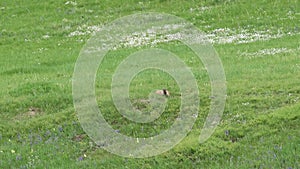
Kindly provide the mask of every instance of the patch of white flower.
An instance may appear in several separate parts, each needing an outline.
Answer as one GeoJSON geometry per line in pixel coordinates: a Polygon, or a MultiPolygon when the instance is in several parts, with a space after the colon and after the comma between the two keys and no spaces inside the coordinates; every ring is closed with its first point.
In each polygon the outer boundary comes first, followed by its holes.
{"type": "MultiPolygon", "coordinates": [[[[249,29],[240,29],[234,30],[236,29],[223,28],[219,28],[207,33],[210,42],[214,44],[221,44],[234,43],[236,44],[249,43],[257,41],[265,41],[267,40],[279,38],[284,36],[288,34],[286,34],[280,31],[279,31],[275,33],[269,30],[263,31],[256,31],[249,29]]],[[[292,35],[291,33],[288,35],[292,35]]]]}
{"type": "Polygon", "coordinates": [[[78,29],[72,32],[68,35],[69,37],[78,36],[83,36],[93,34],[101,30],[101,26],[92,26],[82,25],[84,26],[80,26],[77,28],[78,29]]]}
{"type": "Polygon", "coordinates": [[[49,39],[51,37],[47,34],[45,35],[43,35],[42,38],[45,39],[49,39]]]}
{"type": "Polygon", "coordinates": [[[190,12],[203,12],[211,9],[213,7],[206,6],[203,6],[195,8],[190,8],[190,12]]]}
{"type": "Polygon", "coordinates": [[[71,5],[76,6],[78,4],[74,1],[68,1],[64,3],[66,4],[64,5],[71,5]]]}
{"type": "Polygon", "coordinates": [[[170,34],[162,35],[157,35],[155,31],[152,30],[154,29],[150,29],[145,32],[134,33],[131,35],[127,36],[122,39],[121,40],[121,46],[126,47],[131,47],[148,46],[146,45],[154,46],[158,44],[159,43],[174,41],[182,39],[182,35],[179,33],[170,34]]]}
{"type": "Polygon", "coordinates": [[[274,55],[284,53],[289,53],[293,51],[292,49],[282,48],[271,48],[267,49],[263,49],[256,52],[250,53],[245,52],[240,55],[243,56],[247,56],[252,58],[253,57],[261,57],[267,55],[274,55]]]}
{"type": "MultiPolygon", "coordinates": [[[[250,29],[237,29],[223,28],[219,28],[205,33],[206,37],[209,42],[213,44],[226,44],[231,43],[236,44],[249,43],[259,41],[266,41],[272,39],[280,38],[284,36],[290,36],[296,34],[290,32],[286,33],[280,30],[276,31],[267,30],[263,31],[259,31],[250,29]]],[[[140,46],[149,45],[153,46],[159,43],[163,43],[182,39],[182,35],[179,33],[173,32],[175,33],[169,33],[173,30],[181,30],[186,25],[178,24],[170,24],[159,27],[148,29],[144,32],[138,32],[127,36],[120,40],[123,43],[119,46],[126,47],[136,47],[140,46]]],[[[75,31],[70,33],[68,37],[90,35],[95,33],[101,30],[101,26],[88,26],[84,25],[79,27],[75,31]]],[[[275,53],[284,49],[278,50],[280,49],[275,49],[275,51],[260,51],[263,53],[275,53]]]]}

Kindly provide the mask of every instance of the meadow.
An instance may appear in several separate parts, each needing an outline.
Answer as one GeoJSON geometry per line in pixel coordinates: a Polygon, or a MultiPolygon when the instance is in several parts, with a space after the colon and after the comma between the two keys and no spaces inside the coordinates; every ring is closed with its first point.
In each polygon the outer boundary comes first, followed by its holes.
{"type": "MultiPolygon", "coordinates": [[[[136,0],[66,1],[58,0],[41,1],[1,0],[0,5],[0,139],[0,168],[176,168],[280,168],[293,169],[300,168],[300,2],[296,0],[265,0],[261,1],[249,0],[210,0],[200,1],[160,0],[140,1],[136,0]],[[212,136],[205,142],[200,144],[198,138],[209,110],[211,89],[208,75],[203,64],[192,55],[191,51],[184,46],[174,42],[158,42],[155,46],[177,53],[194,74],[199,88],[200,97],[199,114],[193,128],[183,140],[171,150],[157,156],[137,159],[121,157],[106,151],[94,143],[83,130],[78,120],[74,107],[72,93],[72,82],[74,67],[81,50],[90,37],[104,25],[118,18],[141,12],[159,12],[171,14],[182,18],[192,23],[206,34],[222,61],[226,77],[227,93],[226,105],[221,121],[212,136]]],[[[95,88],[97,95],[97,102],[107,122],[120,133],[135,137],[153,136],[168,128],[177,116],[180,97],[173,96],[169,98],[167,107],[161,117],[150,124],[139,124],[122,117],[114,107],[110,91],[111,78],[118,64],[131,53],[147,47],[143,46],[128,46],[110,52],[97,72],[95,88]]],[[[137,75],[131,83],[130,92],[133,104],[142,109],[146,109],[145,105],[133,101],[145,98],[153,88],[162,88],[167,85],[170,92],[176,94],[179,90],[175,81],[167,74],[154,70],[148,70],[137,75]]]]}

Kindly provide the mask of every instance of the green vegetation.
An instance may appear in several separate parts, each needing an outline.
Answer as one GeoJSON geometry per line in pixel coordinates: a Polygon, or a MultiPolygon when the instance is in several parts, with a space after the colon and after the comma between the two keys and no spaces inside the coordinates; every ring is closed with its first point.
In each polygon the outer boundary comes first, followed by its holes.
{"type": "MultiPolygon", "coordinates": [[[[0,5],[0,140],[0,168],[205,168],[300,168],[300,14],[300,2],[296,0],[265,0],[261,1],[247,0],[208,0],[200,2],[196,1],[164,0],[140,1],[133,0],[127,1],[90,1],[41,1],[1,0],[0,5]],[[157,46],[175,52],[191,69],[195,76],[199,86],[201,104],[198,118],[192,130],[184,140],[171,150],[155,157],[140,159],[123,158],[112,154],[98,147],[83,131],[77,119],[72,98],[72,77],[75,63],[81,49],[85,43],[98,28],[120,17],[139,12],[150,12],[148,11],[169,13],[183,18],[191,22],[209,36],[223,63],[227,81],[227,102],[221,122],[212,136],[204,144],[199,144],[198,137],[209,109],[210,101],[210,88],[208,75],[200,61],[196,59],[186,47],[176,43],[162,43],[157,46]]],[[[111,78],[117,65],[127,56],[139,48],[124,48],[109,53],[110,57],[104,60],[97,73],[96,84],[97,101],[106,120],[117,130],[124,134],[136,137],[144,137],[155,135],[168,128],[177,116],[180,98],[175,95],[180,91],[174,80],[169,76],[156,70],[144,71],[134,78],[130,87],[131,100],[146,98],[153,88],[167,87],[174,95],[170,97],[166,110],[158,120],[148,124],[136,124],[122,117],[113,106],[110,91],[111,78]],[[155,81],[158,77],[164,80],[155,81]]],[[[145,105],[136,103],[137,107],[144,109],[145,105]]]]}

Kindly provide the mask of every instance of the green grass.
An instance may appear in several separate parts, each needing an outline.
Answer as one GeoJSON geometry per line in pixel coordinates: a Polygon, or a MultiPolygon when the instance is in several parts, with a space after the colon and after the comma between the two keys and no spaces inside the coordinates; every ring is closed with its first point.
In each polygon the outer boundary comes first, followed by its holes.
{"type": "MultiPolygon", "coordinates": [[[[15,1],[1,0],[0,5],[0,137],[0,168],[294,168],[300,168],[300,55],[300,4],[297,0],[285,1],[251,1],[209,0],[200,2],[194,1],[164,0],[142,1],[76,1],[76,5],[66,4],[67,1],[15,1]],[[245,43],[215,43],[214,46],[219,55],[224,67],[227,81],[227,101],[222,119],[213,135],[203,144],[198,144],[198,137],[209,109],[210,99],[210,88],[208,76],[202,64],[189,49],[179,43],[158,44],[158,46],[176,53],[191,69],[195,76],[199,87],[201,102],[199,116],[192,130],[185,139],[171,150],[155,157],[136,159],[119,157],[100,148],[84,133],[77,119],[72,97],[72,77],[75,63],[81,49],[91,35],[69,36],[71,32],[95,25],[103,25],[123,16],[137,12],[160,12],[169,13],[186,19],[208,34],[223,36],[223,31],[213,32],[220,28],[229,28],[233,36],[246,30],[251,34],[267,32],[272,38],[245,43]],[[285,48],[288,52],[264,54],[257,52],[263,50],[285,48]]],[[[125,135],[144,137],[155,135],[168,128],[177,115],[180,99],[177,95],[170,97],[166,110],[160,118],[148,124],[136,124],[118,114],[111,101],[110,88],[111,77],[119,63],[127,56],[140,48],[127,48],[111,52],[97,72],[96,84],[97,102],[106,120],[116,129],[125,135]]],[[[137,99],[145,98],[153,88],[160,88],[167,85],[175,95],[179,90],[174,80],[166,74],[148,70],[135,77],[130,86],[130,92],[133,102],[137,99]],[[165,80],[155,81],[158,77],[165,80]]],[[[137,105],[144,109],[146,105],[137,105]]]]}

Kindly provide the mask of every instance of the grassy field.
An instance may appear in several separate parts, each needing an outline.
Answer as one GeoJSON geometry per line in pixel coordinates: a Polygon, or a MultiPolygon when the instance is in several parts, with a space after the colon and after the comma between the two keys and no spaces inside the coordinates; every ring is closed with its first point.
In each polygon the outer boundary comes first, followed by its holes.
{"type": "MultiPolygon", "coordinates": [[[[187,1],[173,0],[131,1],[86,1],[82,0],[70,1],[41,1],[1,0],[0,5],[0,144],[0,168],[280,168],[293,169],[300,168],[300,24],[300,2],[296,0],[265,0],[261,1],[247,0],[223,0],[187,1]],[[75,62],[86,41],[102,26],[120,17],[139,12],[162,12],[176,15],[189,21],[206,33],[223,63],[227,81],[227,102],[222,119],[213,135],[204,144],[199,144],[198,137],[209,109],[210,99],[210,88],[208,75],[200,61],[194,58],[186,47],[176,43],[158,43],[157,47],[163,48],[178,54],[185,63],[190,66],[199,86],[201,104],[199,115],[192,130],[184,140],[171,150],[155,157],[138,159],[119,157],[100,148],[86,135],[77,119],[72,96],[72,79],[75,62]]],[[[159,119],[149,124],[136,124],[122,117],[114,108],[110,93],[110,81],[117,66],[128,54],[141,49],[138,47],[129,47],[110,52],[108,59],[104,60],[97,73],[96,84],[97,102],[105,118],[115,129],[124,134],[136,137],[144,137],[155,135],[168,128],[177,116],[179,97],[170,97],[167,108],[159,119]]],[[[134,78],[129,89],[133,100],[146,97],[152,89],[167,86],[174,93],[178,92],[178,87],[173,79],[165,73],[154,71],[145,71],[134,78]],[[165,79],[158,81],[152,80],[160,78],[165,79]]]]}

